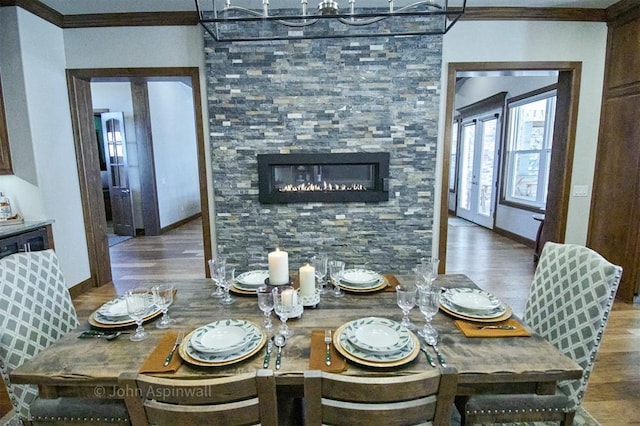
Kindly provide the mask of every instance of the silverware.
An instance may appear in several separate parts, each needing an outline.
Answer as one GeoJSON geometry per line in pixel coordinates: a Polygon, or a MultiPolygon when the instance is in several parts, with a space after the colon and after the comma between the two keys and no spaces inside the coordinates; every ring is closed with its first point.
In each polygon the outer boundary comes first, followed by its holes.
{"type": "Polygon", "coordinates": [[[427,344],[433,348],[436,353],[437,358],[442,367],[447,367],[447,363],[445,359],[442,355],[437,346],[437,343],[435,342],[431,343],[427,342],[427,344]]]}
{"type": "Polygon", "coordinates": [[[328,366],[332,365],[331,364],[331,354],[330,350],[331,340],[331,332],[330,328],[325,330],[324,342],[326,346],[326,350],[325,363],[328,366]]]}
{"type": "Polygon", "coordinates": [[[163,366],[168,366],[177,348],[178,348],[182,341],[183,337],[183,332],[179,332],[175,342],[171,350],[165,359],[163,366]]]}
{"type": "Polygon", "coordinates": [[[103,338],[108,341],[113,340],[123,334],[129,334],[129,332],[124,332],[120,331],[107,333],[94,330],[89,330],[81,333],[77,338],[103,338]]]}
{"type": "Polygon", "coordinates": [[[268,368],[270,362],[270,358],[273,347],[273,337],[268,341],[267,345],[267,349],[263,362],[263,368],[268,368]]]}
{"type": "Polygon", "coordinates": [[[277,334],[274,339],[274,343],[278,350],[275,365],[276,370],[280,370],[281,364],[282,348],[286,345],[286,340],[285,336],[281,334],[277,334]]]}
{"type": "Polygon", "coordinates": [[[488,329],[507,330],[515,330],[516,328],[515,326],[511,325],[489,325],[485,326],[479,326],[476,328],[483,330],[488,329]]]}
{"type": "Polygon", "coordinates": [[[420,342],[420,350],[424,353],[429,364],[433,367],[437,367],[437,365],[426,348],[422,342],[420,342]]]}

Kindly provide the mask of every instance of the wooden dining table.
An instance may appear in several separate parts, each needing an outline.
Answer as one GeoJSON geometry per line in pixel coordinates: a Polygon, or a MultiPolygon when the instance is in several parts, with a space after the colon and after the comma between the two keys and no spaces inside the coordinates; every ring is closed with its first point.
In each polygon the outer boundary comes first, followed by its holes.
{"type": "MultiPolygon", "coordinates": [[[[459,374],[457,395],[468,395],[483,393],[554,393],[557,381],[580,378],[582,373],[581,367],[535,333],[528,337],[466,338],[455,325],[453,317],[441,310],[432,321],[440,336],[439,349],[449,365],[455,367],[459,374]]],[[[69,334],[12,372],[11,379],[14,383],[33,384],[39,387],[41,397],[75,396],[105,398],[124,398],[117,380],[121,373],[138,371],[167,330],[157,329],[152,321],[144,325],[151,337],[139,342],[131,342],[125,334],[110,342],[104,339],[79,339],[78,334],[91,327],[85,318],[78,330],[69,334]]],[[[288,319],[288,324],[293,333],[283,350],[281,370],[275,371],[277,387],[302,392],[303,372],[309,369],[310,342],[312,330],[336,329],[349,321],[370,316],[381,317],[401,321],[402,313],[396,303],[395,291],[381,291],[369,293],[347,293],[342,299],[323,294],[317,308],[306,307],[300,319],[288,319]]],[[[177,281],[177,294],[169,313],[177,321],[170,330],[188,333],[210,322],[227,318],[249,320],[262,327],[263,315],[259,309],[255,295],[234,295],[235,303],[226,307],[210,296],[214,286],[210,279],[177,281]]],[[[183,362],[177,371],[160,375],[178,378],[217,377],[249,372],[262,368],[266,346],[250,358],[224,366],[198,366],[183,362]]],[[[415,359],[403,365],[383,368],[362,365],[349,361],[343,374],[364,376],[369,375],[406,375],[432,369],[421,352],[415,359]]],[[[445,288],[477,287],[466,275],[440,275],[434,284],[445,288]]],[[[418,309],[414,307],[410,316],[413,323],[422,328],[424,320],[418,309]]],[[[400,283],[413,277],[397,275],[400,283]]],[[[277,327],[280,321],[274,318],[274,323],[277,327]]],[[[270,368],[274,366],[272,356],[270,368]]]]}

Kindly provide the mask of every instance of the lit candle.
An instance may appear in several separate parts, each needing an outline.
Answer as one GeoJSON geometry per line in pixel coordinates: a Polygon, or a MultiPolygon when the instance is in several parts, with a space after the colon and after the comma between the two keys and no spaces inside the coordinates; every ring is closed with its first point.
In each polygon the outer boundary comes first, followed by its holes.
{"type": "Polygon", "coordinates": [[[315,268],[307,263],[299,269],[299,278],[301,295],[304,297],[312,297],[315,293],[315,268]]]}
{"type": "Polygon", "coordinates": [[[289,283],[288,253],[284,251],[280,251],[277,247],[275,251],[268,253],[269,284],[274,285],[280,285],[289,283]]]}

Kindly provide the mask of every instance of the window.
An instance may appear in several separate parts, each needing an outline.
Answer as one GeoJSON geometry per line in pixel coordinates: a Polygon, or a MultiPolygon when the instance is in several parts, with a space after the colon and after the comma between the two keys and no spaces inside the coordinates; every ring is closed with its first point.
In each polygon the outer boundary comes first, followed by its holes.
{"type": "Polygon", "coordinates": [[[544,210],[546,202],[555,113],[556,95],[555,89],[532,95],[527,95],[508,102],[508,109],[506,151],[506,180],[504,188],[504,199],[509,202],[527,207],[544,210]]]}

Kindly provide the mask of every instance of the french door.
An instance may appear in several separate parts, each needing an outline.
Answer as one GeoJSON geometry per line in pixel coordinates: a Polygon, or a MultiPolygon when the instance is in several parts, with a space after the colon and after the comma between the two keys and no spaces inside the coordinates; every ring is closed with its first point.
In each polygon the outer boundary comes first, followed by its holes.
{"type": "Polygon", "coordinates": [[[500,116],[498,112],[493,113],[462,122],[461,140],[459,157],[460,161],[458,182],[459,183],[457,209],[456,215],[485,227],[492,229],[494,224],[495,214],[495,204],[497,188],[498,150],[500,138],[500,116]]]}

